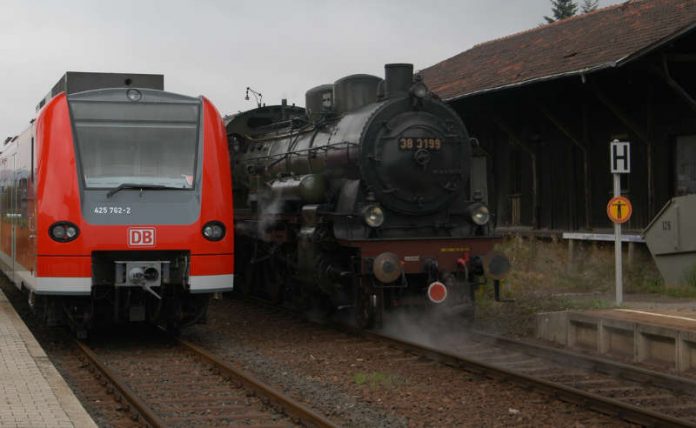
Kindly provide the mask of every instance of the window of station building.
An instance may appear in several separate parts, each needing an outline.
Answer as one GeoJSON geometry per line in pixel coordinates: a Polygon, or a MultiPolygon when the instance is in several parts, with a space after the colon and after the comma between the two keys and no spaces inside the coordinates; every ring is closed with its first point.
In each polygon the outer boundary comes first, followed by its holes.
{"type": "Polygon", "coordinates": [[[675,196],[696,193],[696,135],[677,137],[676,142],[675,157],[674,161],[675,181],[675,196]]]}

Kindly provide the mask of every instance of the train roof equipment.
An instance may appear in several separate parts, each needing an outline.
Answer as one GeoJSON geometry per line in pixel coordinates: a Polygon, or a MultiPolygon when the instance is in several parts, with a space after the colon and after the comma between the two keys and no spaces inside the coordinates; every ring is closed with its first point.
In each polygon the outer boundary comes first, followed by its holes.
{"type": "Polygon", "coordinates": [[[164,76],[160,74],[115,73],[87,72],[82,72],[68,71],[62,76],[44,98],[37,104],[36,109],[37,113],[51,98],[64,91],[67,95],[74,93],[97,89],[114,88],[126,88],[130,87],[148,89],[164,90],[164,76]]]}

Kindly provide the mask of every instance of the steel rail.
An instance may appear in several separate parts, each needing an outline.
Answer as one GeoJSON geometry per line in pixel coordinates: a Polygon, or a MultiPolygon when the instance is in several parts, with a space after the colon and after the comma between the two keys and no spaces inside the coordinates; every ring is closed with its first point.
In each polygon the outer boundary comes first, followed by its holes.
{"type": "Polygon", "coordinates": [[[264,384],[249,374],[235,368],[217,356],[192,343],[176,337],[177,342],[188,349],[197,356],[212,365],[225,374],[239,381],[249,389],[254,391],[261,396],[268,398],[285,411],[290,416],[297,419],[307,426],[322,428],[333,428],[339,426],[315,412],[306,406],[278,391],[264,384]]]}
{"type": "Polygon", "coordinates": [[[156,428],[163,428],[168,425],[130,389],[123,380],[110,369],[100,362],[98,357],[89,347],[77,339],[76,344],[92,365],[103,374],[113,387],[117,389],[123,398],[125,398],[129,405],[133,407],[146,422],[150,426],[156,428]]]}
{"type": "MultiPolygon", "coordinates": [[[[451,353],[369,330],[360,329],[340,323],[329,323],[330,328],[355,336],[362,337],[378,342],[384,342],[394,347],[406,350],[453,367],[464,368],[470,371],[496,379],[513,381],[523,386],[532,386],[541,391],[558,399],[579,405],[586,408],[644,426],[687,427],[696,427],[696,423],[638,407],[631,404],[578,389],[526,375],[451,353]]],[[[525,352],[530,351],[534,356],[546,358],[556,362],[572,360],[583,363],[583,367],[610,375],[683,393],[696,393],[696,381],[686,379],[633,366],[553,348],[480,332],[472,331],[471,334],[482,337],[489,342],[496,342],[504,346],[515,347],[525,352]]],[[[270,304],[263,299],[248,299],[252,303],[277,310],[278,306],[270,304]]]]}
{"type": "Polygon", "coordinates": [[[671,390],[676,392],[696,395],[696,380],[679,377],[673,375],[610,360],[595,356],[583,354],[540,344],[490,334],[476,331],[472,335],[481,337],[484,343],[498,344],[507,348],[516,349],[527,354],[549,359],[556,362],[565,362],[572,361],[582,367],[594,370],[598,372],[616,376],[621,378],[671,390]]]}
{"type": "MultiPolygon", "coordinates": [[[[334,428],[338,426],[323,416],[318,414],[302,404],[259,381],[249,374],[235,368],[215,355],[194,344],[179,338],[173,338],[178,344],[225,375],[238,381],[261,397],[269,399],[290,416],[306,426],[321,428],[334,428]]],[[[120,394],[139,414],[149,426],[156,428],[163,428],[169,425],[151,409],[116,373],[102,363],[97,355],[84,343],[76,340],[76,345],[89,361],[107,380],[120,394]]]]}
{"type": "Polygon", "coordinates": [[[465,357],[390,336],[370,331],[362,331],[358,334],[378,342],[384,342],[394,347],[407,350],[413,353],[450,366],[461,368],[499,380],[509,381],[544,392],[558,399],[575,404],[630,422],[646,426],[673,427],[696,427],[694,423],[657,412],[645,409],[613,399],[556,383],[540,379],[465,357]]]}

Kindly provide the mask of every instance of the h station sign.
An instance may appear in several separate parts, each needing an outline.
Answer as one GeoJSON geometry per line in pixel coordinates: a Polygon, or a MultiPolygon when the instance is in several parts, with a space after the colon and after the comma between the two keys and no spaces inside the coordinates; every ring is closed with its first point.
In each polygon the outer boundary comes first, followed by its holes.
{"type": "Polygon", "coordinates": [[[610,159],[611,163],[610,170],[612,174],[625,174],[630,173],[630,143],[615,140],[610,143],[610,159]]]}
{"type": "Polygon", "coordinates": [[[621,195],[621,174],[626,174],[630,173],[631,160],[630,153],[630,143],[617,140],[610,141],[610,171],[613,175],[613,180],[614,186],[613,197],[609,202],[607,206],[607,215],[614,224],[615,250],[615,269],[616,291],[616,304],[620,305],[623,301],[622,256],[621,225],[630,219],[632,212],[632,206],[629,199],[621,195]]]}

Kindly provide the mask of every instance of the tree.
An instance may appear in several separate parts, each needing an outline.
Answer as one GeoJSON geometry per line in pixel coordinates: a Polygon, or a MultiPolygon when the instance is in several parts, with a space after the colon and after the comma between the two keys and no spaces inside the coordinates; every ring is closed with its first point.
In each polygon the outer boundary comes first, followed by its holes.
{"type": "Polygon", "coordinates": [[[584,0],[581,9],[583,13],[588,13],[594,11],[598,8],[598,0],[584,0]]]}
{"type": "Polygon", "coordinates": [[[553,18],[546,16],[543,18],[549,23],[571,17],[575,15],[577,11],[577,4],[572,0],[551,0],[552,6],[553,18]]]}

